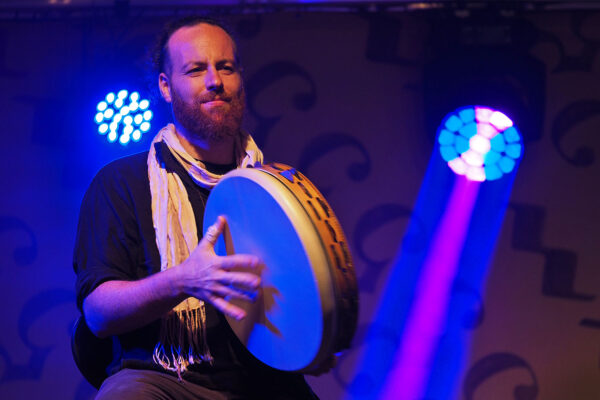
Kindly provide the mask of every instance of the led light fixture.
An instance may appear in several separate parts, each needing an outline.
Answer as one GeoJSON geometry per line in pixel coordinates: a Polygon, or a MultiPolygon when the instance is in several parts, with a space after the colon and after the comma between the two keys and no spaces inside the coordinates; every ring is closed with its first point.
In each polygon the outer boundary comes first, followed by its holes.
{"type": "Polygon", "coordinates": [[[126,145],[131,141],[136,142],[140,140],[143,134],[149,131],[151,127],[150,122],[153,117],[153,112],[149,109],[150,103],[147,99],[141,99],[140,94],[134,91],[130,93],[124,89],[115,93],[111,92],[106,95],[104,100],[100,101],[97,105],[94,120],[98,126],[98,133],[106,136],[108,141],[112,143],[118,141],[121,145],[126,145]]]}
{"type": "Polygon", "coordinates": [[[446,116],[438,130],[438,140],[441,156],[456,174],[465,176],[470,180],[477,181],[496,180],[509,173],[515,168],[516,162],[522,157],[523,149],[521,136],[510,118],[501,112],[488,107],[476,106],[470,106],[460,108],[446,116]]]}

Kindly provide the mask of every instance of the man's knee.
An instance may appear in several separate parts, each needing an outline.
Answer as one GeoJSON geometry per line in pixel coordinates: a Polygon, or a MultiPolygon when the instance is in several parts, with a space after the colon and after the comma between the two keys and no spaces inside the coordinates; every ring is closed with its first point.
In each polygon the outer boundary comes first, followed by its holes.
{"type": "Polygon", "coordinates": [[[116,399],[125,400],[149,399],[164,400],[170,398],[166,395],[170,381],[169,376],[153,371],[124,369],[106,379],[102,385],[95,399],[100,400],[116,399]]]}

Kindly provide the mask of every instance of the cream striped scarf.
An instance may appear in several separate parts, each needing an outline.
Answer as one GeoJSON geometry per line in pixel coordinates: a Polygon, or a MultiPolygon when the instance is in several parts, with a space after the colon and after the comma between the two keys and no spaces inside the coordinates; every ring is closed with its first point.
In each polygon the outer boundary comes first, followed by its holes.
{"type": "MultiPolygon", "coordinates": [[[[187,259],[198,243],[198,236],[194,211],[189,201],[187,192],[178,174],[166,170],[163,162],[159,160],[155,148],[155,144],[162,141],[167,145],[175,158],[199,186],[209,189],[215,186],[222,177],[206,170],[205,165],[188,154],[179,141],[173,124],[167,124],[153,139],[147,161],[152,203],[152,215],[157,244],[161,259],[161,271],[177,265],[187,259]]],[[[176,371],[181,380],[181,374],[187,370],[188,365],[204,361],[213,362],[206,339],[206,315],[203,301],[190,297],[179,304],[161,320],[160,339],[154,350],[153,361],[168,370],[176,371]]],[[[234,152],[238,167],[251,167],[262,163],[263,159],[262,153],[249,134],[237,141],[234,152]]]]}

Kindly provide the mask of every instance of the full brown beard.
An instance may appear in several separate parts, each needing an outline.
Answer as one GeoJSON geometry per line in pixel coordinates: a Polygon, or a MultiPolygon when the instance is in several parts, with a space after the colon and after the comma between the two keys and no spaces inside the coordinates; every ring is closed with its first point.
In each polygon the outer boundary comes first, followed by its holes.
{"type": "Polygon", "coordinates": [[[178,121],[185,130],[194,137],[203,141],[220,142],[226,138],[241,135],[241,127],[245,105],[245,93],[243,88],[240,93],[232,95],[220,94],[210,94],[196,99],[190,104],[183,101],[177,92],[173,91],[172,96],[172,110],[175,120],[178,121]],[[216,97],[230,99],[229,103],[229,108],[226,112],[215,115],[208,114],[202,110],[201,104],[207,101],[214,99],[216,97]]]}

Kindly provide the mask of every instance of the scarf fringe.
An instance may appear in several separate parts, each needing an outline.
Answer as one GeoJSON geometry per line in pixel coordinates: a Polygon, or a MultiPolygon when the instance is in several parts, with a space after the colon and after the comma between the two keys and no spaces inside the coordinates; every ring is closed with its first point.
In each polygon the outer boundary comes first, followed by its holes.
{"type": "Polygon", "coordinates": [[[191,309],[184,309],[170,312],[162,321],[159,341],[156,345],[154,350],[153,357],[154,362],[160,365],[167,370],[177,372],[179,378],[181,381],[181,375],[186,372],[189,365],[204,362],[213,363],[213,358],[209,349],[206,337],[206,329],[205,325],[206,317],[205,306],[203,301],[199,308],[191,309]],[[164,343],[171,343],[166,351],[164,343]],[[173,347],[176,342],[178,347],[173,347]]]}

